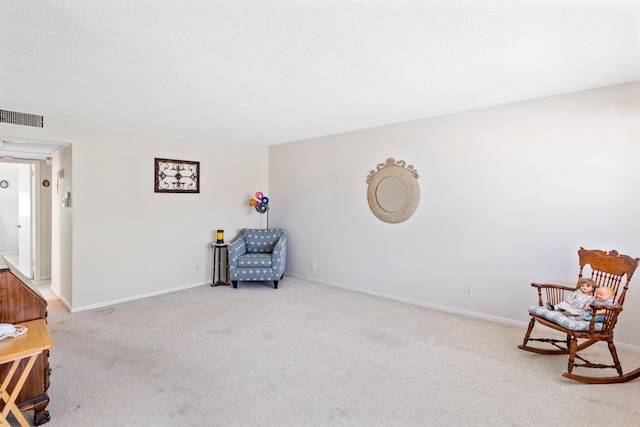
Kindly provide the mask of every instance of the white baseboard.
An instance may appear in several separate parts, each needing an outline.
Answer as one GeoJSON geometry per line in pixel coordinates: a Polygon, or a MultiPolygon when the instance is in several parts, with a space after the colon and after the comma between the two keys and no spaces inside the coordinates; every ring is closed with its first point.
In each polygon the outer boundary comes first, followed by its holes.
{"type": "Polygon", "coordinates": [[[72,307],[65,301],[61,298],[59,298],[70,313],[75,313],[104,307],[122,303],[164,294],[166,294],[184,290],[211,283],[207,281],[203,281],[201,282],[195,283],[148,293],[108,301],[79,307],[72,307]]]}
{"type": "Polygon", "coordinates": [[[69,312],[72,312],[72,309],[70,304],[66,300],[58,291],[58,290],[52,287],[50,287],[50,290],[56,297],[65,307],[69,312]]]}
{"type": "MultiPolygon", "coordinates": [[[[519,321],[512,319],[495,316],[482,313],[469,311],[451,307],[428,303],[427,302],[400,297],[393,295],[341,284],[334,282],[320,280],[316,278],[306,276],[293,273],[287,273],[288,276],[336,287],[362,293],[389,299],[453,314],[465,316],[526,329],[529,322],[519,321]]],[[[640,353],[640,346],[624,343],[625,342],[615,341],[616,347],[622,350],[628,351],[636,353],[640,353]]]]}

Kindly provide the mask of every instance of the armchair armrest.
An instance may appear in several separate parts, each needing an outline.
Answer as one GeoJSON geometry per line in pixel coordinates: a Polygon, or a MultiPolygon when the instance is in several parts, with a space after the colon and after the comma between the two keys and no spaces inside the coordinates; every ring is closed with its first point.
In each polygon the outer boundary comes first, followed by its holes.
{"type": "Polygon", "coordinates": [[[283,274],[286,264],[286,232],[283,232],[281,236],[278,239],[273,249],[272,256],[273,267],[276,268],[279,275],[283,274]]]}
{"type": "Polygon", "coordinates": [[[544,301],[542,295],[542,290],[545,290],[546,301],[551,305],[555,305],[559,303],[564,299],[564,295],[565,291],[572,292],[577,288],[563,285],[549,283],[541,284],[535,283],[531,283],[531,286],[537,288],[538,298],[538,305],[543,307],[544,301]]]}
{"type": "Polygon", "coordinates": [[[228,252],[228,257],[230,262],[237,260],[239,256],[244,254],[247,252],[247,248],[245,239],[241,235],[237,239],[228,244],[227,250],[228,252]]]}
{"type": "Polygon", "coordinates": [[[286,234],[283,233],[277,240],[272,252],[274,256],[278,253],[281,252],[285,249],[286,241],[286,234]]]}

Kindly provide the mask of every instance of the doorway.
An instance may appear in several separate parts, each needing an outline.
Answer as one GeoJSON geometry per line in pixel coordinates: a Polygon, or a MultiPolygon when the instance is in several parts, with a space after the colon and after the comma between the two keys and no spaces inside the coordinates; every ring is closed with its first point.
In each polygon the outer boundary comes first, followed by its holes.
{"type": "Polygon", "coordinates": [[[6,185],[0,191],[0,252],[13,267],[17,269],[26,278],[38,281],[51,279],[51,191],[49,185],[51,181],[51,167],[41,160],[11,159],[0,158],[0,181],[6,181],[6,185]]]}

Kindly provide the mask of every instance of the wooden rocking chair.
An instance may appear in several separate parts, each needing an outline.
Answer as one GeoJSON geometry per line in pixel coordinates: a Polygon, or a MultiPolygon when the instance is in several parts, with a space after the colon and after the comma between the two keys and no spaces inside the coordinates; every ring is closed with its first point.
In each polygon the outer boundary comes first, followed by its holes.
{"type": "Polygon", "coordinates": [[[597,384],[626,382],[640,377],[640,368],[624,374],[614,344],[614,327],[622,310],[626,293],[631,279],[639,263],[640,259],[618,254],[615,250],[608,252],[581,248],[578,252],[580,266],[578,280],[583,277],[584,266],[590,266],[591,276],[585,271],[586,276],[596,281],[598,287],[604,286],[612,288],[614,292],[614,305],[605,305],[595,302],[589,305],[595,310],[606,309],[603,322],[596,322],[595,314],[590,321],[581,321],[576,318],[563,315],[561,312],[547,309],[545,302],[554,306],[564,300],[564,294],[572,292],[577,288],[553,284],[543,284],[531,283],[538,290],[538,306],[529,307],[531,319],[522,344],[518,348],[536,353],[550,355],[569,354],[568,371],[562,375],[570,379],[587,383],[597,384]],[[581,356],[579,352],[600,341],[606,342],[613,360],[613,365],[593,364],[581,356]],[[566,340],[547,338],[532,338],[531,334],[536,322],[566,334],[566,340]],[[594,368],[613,368],[618,372],[618,376],[597,376],[577,375],[572,372],[575,367],[594,368]],[[550,344],[556,348],[543,348],[529,345],[532,340],[550,344]],[[626,276],[622,289],[620,286],[626,276]]]}

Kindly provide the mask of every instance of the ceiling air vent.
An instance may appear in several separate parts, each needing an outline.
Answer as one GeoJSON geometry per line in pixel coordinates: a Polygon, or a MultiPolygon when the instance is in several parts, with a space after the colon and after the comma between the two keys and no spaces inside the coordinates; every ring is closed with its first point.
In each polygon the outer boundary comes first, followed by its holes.
{"type": "Polygon", "coordinates": [[[4,123],[11,124],[27,126],[41,128],[43,128],[44,120],[43,116],[39,115],[25,113],[6,110],[0,109],[0,123],[4,123]]]}

